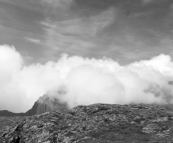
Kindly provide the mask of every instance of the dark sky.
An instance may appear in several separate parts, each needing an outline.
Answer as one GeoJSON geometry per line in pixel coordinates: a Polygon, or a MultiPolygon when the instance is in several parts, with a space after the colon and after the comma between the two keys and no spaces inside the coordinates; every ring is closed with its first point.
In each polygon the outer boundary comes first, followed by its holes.
{"type": "Polygon", "coordinates": [[[24,57],[26,63],[34,63],[39,62],[44,63],[51,60],[56,61],[62,53],[66,53],[70,55],[78,55],[83,57],[98,58],[106,57],[111,58],[117,61],[121,64],[126,64],[140,60],[149,59],[162,53],[173,56],[173,0],[0,0],[0,45],[6,44],[9,45],[13,45],[24,57]]]}

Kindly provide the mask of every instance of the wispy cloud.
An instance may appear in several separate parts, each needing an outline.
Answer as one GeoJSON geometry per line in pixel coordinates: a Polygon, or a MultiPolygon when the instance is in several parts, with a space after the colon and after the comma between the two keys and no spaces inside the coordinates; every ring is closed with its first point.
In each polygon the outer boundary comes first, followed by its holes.
{"type": "Polygon", "coordinates": [[[57,57],[62,53],[68,53],[68,54],[92,57],[102,57],[104,56],[114,58],[120,57],[128,62],[130,59],[137,60],[148,57],[153,56],[160,53],[171,51],[172,42],[166,41],[172,38],[173,21],[172,18],[172,2],[169,0],[142,0],[130,2],[124,0],[120,1],[92,0],[83,1],[73,0],[0,0],[0,19],[1,31],[6,32],[7,37],[11,37],[6,39],[7,43],[13,44],[14,43],[22,43],[18,40],[14,40],[17,36],[19,40],[24,39],[25,44],[40,47],[36,56],[35,51],[33,51],[35,57],[48,59],[46,54],[49,54],[49,60],[53,57],[57,57]],[[39,55],[40,52],[45,53],[45,56],[39,55]],[[12,39],[12,34],[16,36],[12,39]],[[162,46],[164,46],[166,50],[163,50],[162,46]]]}
{"type": "Polygon", "coordinates": [[[30,43],[40,44],[43,45],[41,44],[45,44],[40,41],[42,40],[30,38],[28,37],[23,38],[27,41],[32,42],[30,43]]]}
{"type": "Polygon", "coordinates": [[[156,0],[142,0],[143,3],[146,4],[150,3],[156,0]]]}
{"type": "Polygon", "coordinates": [[[51,21],[50,19],[46,21],[41,21],[40,23],[44,28],[46,36],[46,42],[49,47],[52,47],[60,51],[63,51],[69,53],[75,53],[86,54],[91,51],[91,48],[95,48],[99,46],[99,42],[97,41],[101,32],[112,23],[115,19],[115,13],[114,9],[110,9],[100,13],[100,14],[89,17],[85,17],[70,19],[72,20],[55,21],[51,21]]]}
{"type": "Polygon", "coordinates": [[[53,7],[57,7],[68,6],[74,1],[72,0],[40,0],[40,2],[46,5],[48,4],[52,6],[53,7]]]}

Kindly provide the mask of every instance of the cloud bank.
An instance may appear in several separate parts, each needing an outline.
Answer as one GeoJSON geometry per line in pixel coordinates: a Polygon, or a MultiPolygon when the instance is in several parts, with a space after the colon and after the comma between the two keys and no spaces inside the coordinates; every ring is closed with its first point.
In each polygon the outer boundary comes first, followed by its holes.
{"type": "Polygon", "coordinates": [[[59,100],[68,104],[70,108],[79,105],[86,105],[96,103],[115,103],[119,104],[134,103],[172,103],[173,93],[173,88],[169,81],[173,81],[173,63],[169,55],[160,55],[149,60],[140,61],[124,66],[119,65],[116,61],[107,58],[99,59],[92,59],[75,56],[70,57],[65,54],[61,56],[57,62],[50,61],[45,64],[36,63],[29,65],[25,65],[23,58],[19,52],[12,46],[2,45],[0,47],[0,110],[6,109],[15,112],[23,112],[29,109],[39,97],[46,93],[52,97],[58,98],[59,100]]]}

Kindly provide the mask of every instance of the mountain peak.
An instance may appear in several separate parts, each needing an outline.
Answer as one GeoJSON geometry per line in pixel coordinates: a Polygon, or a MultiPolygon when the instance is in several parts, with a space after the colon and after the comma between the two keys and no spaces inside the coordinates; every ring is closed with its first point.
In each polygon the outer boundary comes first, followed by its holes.
{"type": "Polygon", "coordinates": [[[66,103],[62,103],[56,98],[50,97],[46,94],[44,95],[37,100],[32,107],[32,108],[27,111],[28,112],[22,113],[14,113],[6,110],[0,111],[0,116],[31,116],[33,115],[45,113],[45,112],[58,110],[62,112],[68,109],[67,105],[66,103]]]}

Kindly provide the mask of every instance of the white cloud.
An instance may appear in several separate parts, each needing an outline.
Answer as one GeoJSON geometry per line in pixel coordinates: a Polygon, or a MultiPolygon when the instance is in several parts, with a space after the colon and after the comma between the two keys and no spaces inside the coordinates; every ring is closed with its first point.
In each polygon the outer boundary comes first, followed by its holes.
{"type": "Polygon", "coordinates": [[[168,101],[172,104],[173,91],[172,86],[168,84],[168,81],[173,80],[173,63],[171,60],[170,56],[162,55],[154,57],[150,60],[136,62],[125,66],[120,66],[117,62],[110,59],[89,59],[76,56],[70,57],[64,55],[56,62],[49,61],[45,65],[38,63],[27,66],[23,63],[23,57],[12,47],[3,44],[0,48],[0,101],[1,109],[7,109],[11,111],[25,111],[30,108],[37,99],[48,91],[51,97],[55,97],[64,102],[67,102],[70,107],[82,104],[103,103],[119,103],[123,104],[128,103],[165,103],[168,101]]]}

